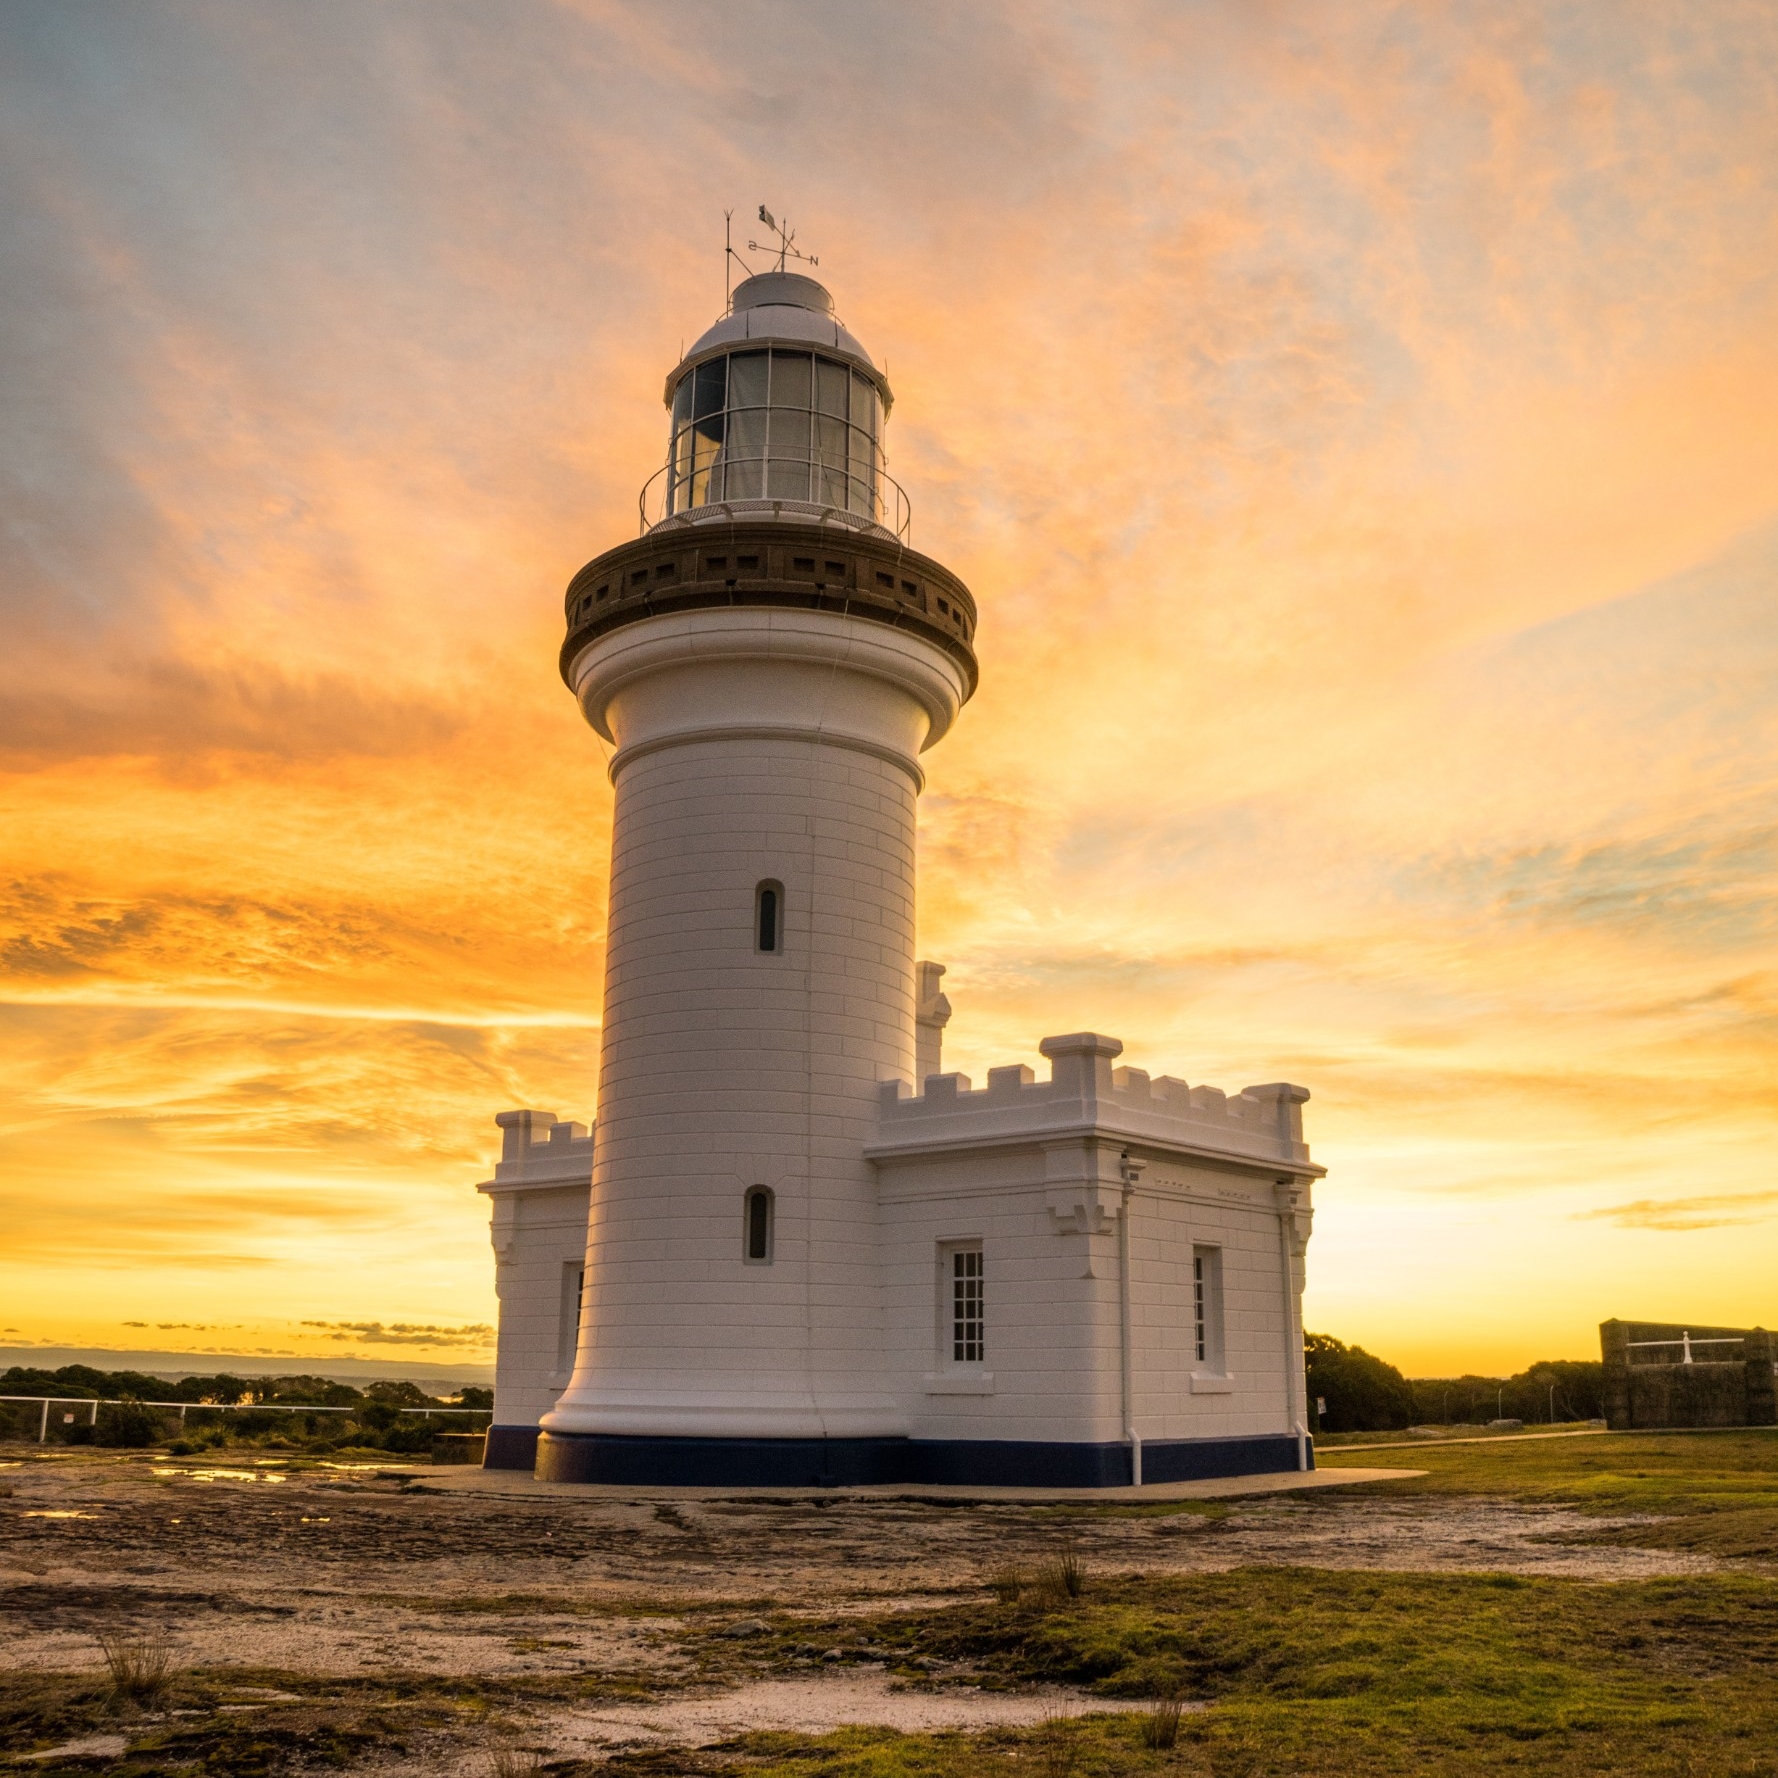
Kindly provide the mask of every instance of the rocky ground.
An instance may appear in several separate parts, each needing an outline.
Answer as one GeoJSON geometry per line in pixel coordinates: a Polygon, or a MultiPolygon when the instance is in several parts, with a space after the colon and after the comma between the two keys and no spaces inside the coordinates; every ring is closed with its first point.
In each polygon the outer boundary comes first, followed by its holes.
{"type": "MultiPolygon", "coordinates": [[[[368,1698],[385,1681],[417,1699],[393,1765],[368,1740],[362,1770],[486,1772],[490,1746],[520,1739],[558,1756],[715,1740],[752,1726],[824,1728],[851,1721],[929,1727],[1032,1721],[1065,1702],[1058,1691],[1000,1693],[895,1652],[862,1645],[847,1623],[979,1597],[1010,1569],[1031,1576],[1071,1551],[1089,1575],[1202,1573],[1256,1564],[1631,1579],[1712,1573],[1712,1556],[1564,1541],[1598,1534],[1605,1522],[1564,1509],[1477,1499],[1386,1499],[1338,1489],[1209,1503],[1061,1506],[884,1499],[509,1496],[469,1491],[451,1474],[247,1456],[231,1462],[13,1447],[0,1456],[0,1667],[16,1675],[103,1676],[102,1634],[167,1649],[175,1671],[233,1675],[234,1692],[208,1694],[187,1705],[192,1718],[289,1712],[334,1680],[368,1698]]],[[[103,1735],[69,1735],[66,1770],[107,1766],[132,1742],[106,1723],[103,1735]]],[[[190,1770],[273,1770],[270,1764],[192,1766],[190,1770]]]]}

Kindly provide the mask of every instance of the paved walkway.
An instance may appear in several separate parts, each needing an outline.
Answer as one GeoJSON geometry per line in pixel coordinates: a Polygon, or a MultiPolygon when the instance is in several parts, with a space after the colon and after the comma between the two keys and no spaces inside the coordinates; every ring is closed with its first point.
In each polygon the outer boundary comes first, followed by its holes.
{"type": "Polygon", "coordinates": [[[1449,1445],[1466,1445],[1584,1437],[1609,1436],[1611,1430],[1602,1426],[1553,1431],[1488,1434],[1457,1437],[1425,1437],[1373,1443],[1333,1446],[1317,1446],[1316,1456],[1318,1463],[1337,1458],[1344,1452],[1424,1448],[1449,1445]]]}
{"type": "Polygon", "coordinates": [[[1415,1469],[1377,1469],[1352,1467],[1108,1488],[1038,1488],[884,1485],[834,1489],[788,1488],[642,1487],[546,1482],[520,1471],[443,1468],[411,1469],[411,1482],[427,1490],[491,1496],[602,1500],[697,1500],[846,1498],[864,1500],[1051,1504],[1058,1503],[1158,1503],[1204,1499],[1225,1499],[1304,1491],[1415,1477],[1426,1472],[1415,1469]]]}

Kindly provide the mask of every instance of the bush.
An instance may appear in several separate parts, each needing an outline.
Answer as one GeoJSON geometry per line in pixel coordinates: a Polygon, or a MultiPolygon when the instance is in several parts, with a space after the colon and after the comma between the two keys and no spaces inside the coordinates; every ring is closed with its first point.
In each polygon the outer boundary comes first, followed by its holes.
{"type": "Polygon", "coordinates": [[[393,1452],[415,1454],[430,1451],[436,1428],[423,1424],[393,1427],[382,1435],[381,1444],[384,1449],[393,1452]]]}
{"type": "Polygon", "coordinates": [[[356,1419],[361,1426],[374,1433],[383,1433],[393,1428],[400,1417],[400,1408],[397,1404],[373,1398],[360,1403],[356,1413],[356,1419]]]}
{"type": "Polygon", "coordinates": [[[122,1448],[144,1448],[154,1443],[161,1431],[160,1414],[138,1401],[126,1401],[100,1407],[96,1425],[92,1430],[92,1442],[102,1446],[122,1448]]]}
{"type": "Polygon", "coordinates": [[[1317,1398],[1326,1400],[1326,1409],[1313,1422],[1317,1431],[1340,1432],[1400,1430],[1414,1422],[1414,1391],[1399,1370],[1357,1346],[1349,1347],[1329,1335],[1305,1334],[1307,1393],[1312,1412],[1317,1398]]]}

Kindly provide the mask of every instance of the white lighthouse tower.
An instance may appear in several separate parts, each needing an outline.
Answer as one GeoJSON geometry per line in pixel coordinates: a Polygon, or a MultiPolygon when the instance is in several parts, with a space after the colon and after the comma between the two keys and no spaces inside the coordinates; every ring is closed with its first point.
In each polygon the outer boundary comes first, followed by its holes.
{"type": "Polygon", "coordinates": [[[638,538],[598,556],[570,583],[561,669],[591,726],[610,742],[615,801],[599,1106],[593,1134],[541,1112],[503,1113],[506,1144],[490,1193],[503,1309],[491,1462],[559,1481],[827,1485],[888,1481],[1106,1483],[1306,1465],[1298,1304],[1313,1164],[1301,1142],[1302,1088],[1275,1085],[1228,1096],[1111,1066],[1122,1045],[1090,1033],[1044,1040],[1051,1080],[1018,1066],[991,1071],[986,1089],[939,1071],[940,967],[915,962],[915,833],[922,753],[946,734],[976,686],[975,603],[955,575],[909,546],[906,501],[882,468],[889,384],[814,279],[783,270],[750,277],[667,378],[670,445],[638,538]]]}
{"type": "Polygon", "coordinates": [[[605,1474],[627,1454],[613,1439],[772,1441],[773,1454],[846,1477],[851,1444],[905,1433],[905,1416],[886,1371],[874,1170],[866,1155],[882,1080],[912,1080],[914,1064],[915,818],[921,752],[946,732],[976,684],[973,601],[958,579],[896,535],[893,492],[880,467],[889,385],[812,278],[777,271],[750,278],[668,379],[673,428],[661,523],[590,564],[572,583],[562,669],[592,727],[614,744],[615,819],[599,1106],[580,1355],[572,1383],[547,1419],[540,1474],[579,1474],[592,1436],[605,1474]]]}

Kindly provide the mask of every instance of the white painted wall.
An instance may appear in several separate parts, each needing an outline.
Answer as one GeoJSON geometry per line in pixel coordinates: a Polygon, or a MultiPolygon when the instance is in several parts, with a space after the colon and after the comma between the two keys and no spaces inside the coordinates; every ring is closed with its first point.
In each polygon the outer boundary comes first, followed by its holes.
{"type": "Polygon", "coordinates": [[[910,1077],[914,1062],[914,826],[919,750],[947,728],[966,692],[959,669],[938,647],[880,624],[827,613],[735,608],[654,618],[597,639],[570,669],[588,721],[613,741],[616,800],[598,1140],[589,1215],[587,1305],[575,1378],[544,1422],[547,1430],[620,1434],[801,1437],[878,1435],[905,1430],[902,1401],[885,1368],[875,1175],[863,1151],[876,1125],[878,1082],[910,1077]],[[769,1267],[746,1263],[742,1243],[743,1195],[756,1184],[775,1192],[775,1254],[769,1267]],[[755,886],[767,878],[784,884],[784,951],[768,956],[754,948],[755,886]]]}
{"type": "Polygon", "coordinates": [[[585,1126],[556,1119],[553,1113],[523,1110],[502,1113],[503,1151],[492,1178],[477,1187],[492,1200],[490,1236],[495,1255],[499,1321],[496,1361],[494,1425],[535,1426],[565,1388],[572,1370],[574,1310],[564,1279],[584,1267],[593,1138],[585,1126]]]}

